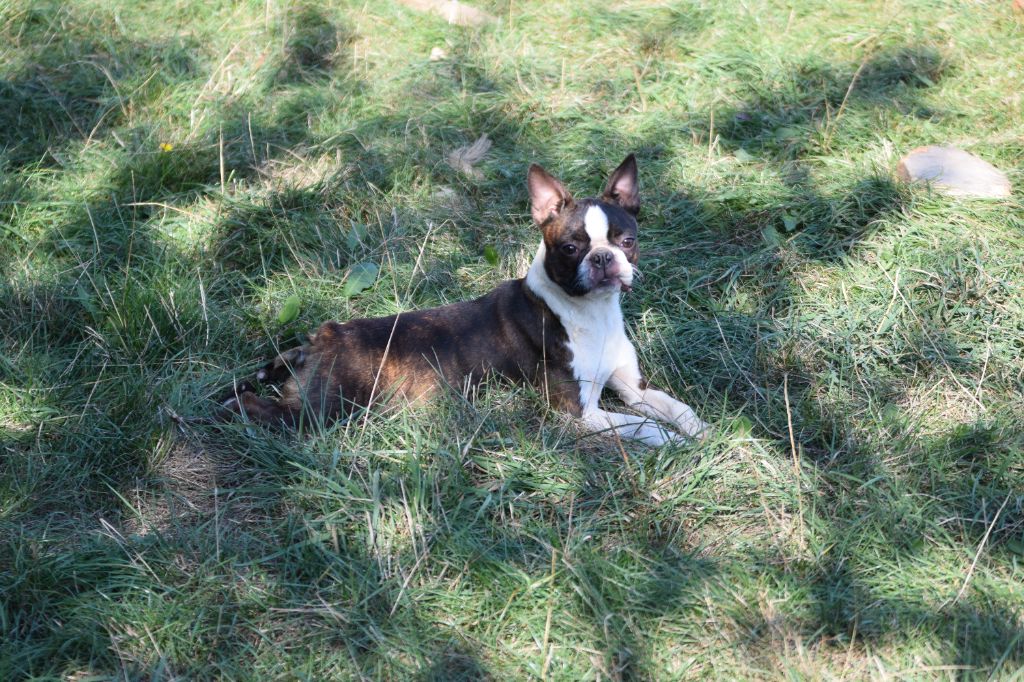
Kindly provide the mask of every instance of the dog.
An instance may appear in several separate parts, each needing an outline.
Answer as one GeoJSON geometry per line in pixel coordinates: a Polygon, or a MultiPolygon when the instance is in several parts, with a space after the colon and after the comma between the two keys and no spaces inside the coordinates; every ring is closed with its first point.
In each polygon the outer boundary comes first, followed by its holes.
{"type": "Polygon", "coordinates": [[[601,196],[575,200],[559,180],[534,163],[527,173],[532,218],[543,237],[526,277],[505,282],[479,299],[387,317],[323,323],[304,345],[284,352],[256,373],[256,381],[281,384],[276,400],[258,396],[248,382],[238,387],[222,405],[225,410],[268,425],[296,425],[304,412],[336,418],[384,399],[421,403],[447,386],[471,388],[492,375],[535,386],[553,407],[580,419],[588,430],[611,433],[654,446],[705,436],[708,427],[688,405],[649,385],[639,369],[637,354],[626,335],[619,296],[631,290],[637,272],[639,191],[636,157],[630,154],[612,173],[601,196]],[[605,385],[615,390],[625,404],[644,416],[604,410],[598,403],[605,385]]]}

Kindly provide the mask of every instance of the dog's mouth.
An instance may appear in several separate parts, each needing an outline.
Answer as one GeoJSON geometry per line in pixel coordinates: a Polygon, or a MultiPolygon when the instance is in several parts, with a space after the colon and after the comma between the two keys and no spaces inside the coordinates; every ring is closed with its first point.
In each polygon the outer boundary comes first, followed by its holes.
{"type": "Polygon", "coordinates": [[[609,288],[618,288],[623,292],[630,292],[632,289],[632,285],[628,284],[618,277],[607,277],[600,280],[597,284],[596,288],[604,289],[609,288]]]}

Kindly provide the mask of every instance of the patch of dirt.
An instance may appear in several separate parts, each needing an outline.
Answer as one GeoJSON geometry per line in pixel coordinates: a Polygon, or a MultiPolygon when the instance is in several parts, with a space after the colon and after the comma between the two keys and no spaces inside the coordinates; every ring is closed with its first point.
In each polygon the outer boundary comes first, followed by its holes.
{"type": "Polygon", "coordinates": [[[124,515],[121,530],[122,534],[144,537],[153,533],[172,535],[186,533],[204,524],[213,524],[218,534],[231,534],[251,524],[257,514],[231,486],[226,490],[220,487],[228,476],[223,464],[202,445],[185,437],[178,436],[154,471],[155,480],[148,481],[145,489],[135,491],[134,498],[129,500],[137,513],[124,515]]]}

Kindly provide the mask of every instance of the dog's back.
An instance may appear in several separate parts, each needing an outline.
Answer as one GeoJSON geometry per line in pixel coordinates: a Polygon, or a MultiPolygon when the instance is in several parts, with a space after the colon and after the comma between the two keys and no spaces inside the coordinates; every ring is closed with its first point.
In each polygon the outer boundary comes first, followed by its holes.
{"type": "Polygon", "coordinates": [[[430,398],[446,385],[460,391],[471,388],[492,374],[514,381],[533,383],[554,397],[557,407],[575,412],[577,388],[572,376],[562,368],[567,367],[565,330],[544,304],[527,290],[522,280],[510,280],[481,298],[440,307],[378,318],[357,319],[343,324],[332,321],[323,323],[304,345],[281,354],[256,374],[257,382],[279,384],[280,396],[275,400],[259,397],[247,385],[223,404],[231,411],[243,410],[251,419],[272,424],[294,424],[304,409],[331,419],[347,413],[354,407],[367,407],[384,397],[418,403],[430,398]],[[499,339],[503,350],[495,349],[499,339]]]}

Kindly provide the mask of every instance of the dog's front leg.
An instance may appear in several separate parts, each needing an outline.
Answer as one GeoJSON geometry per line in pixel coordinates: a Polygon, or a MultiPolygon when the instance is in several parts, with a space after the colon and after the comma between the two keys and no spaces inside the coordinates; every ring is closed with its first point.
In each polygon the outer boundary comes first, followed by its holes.
{"type": "Polygon", "coordinates": [[[684,434],[691,438],[701,438],[707,434],[708,424],[702,421],[689,406],[661,390],[651,388],[641,375],[634,350],[622,365],[613,372],[608,383],[628,406],[650,417],[672,423],[684,434]]]}
{"type": "Polygon", "coordinates": [[[616,432],[620,437],[639,441],[649,446],[659,446],[669,442],[678,443],[686,442],[682,436],[661,426],[657,423],[646,417],[606,411],[596,407],[582,413],[582,420],[589,429],[601,433],[616,432]]]}

